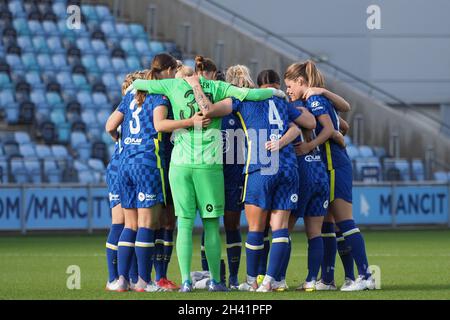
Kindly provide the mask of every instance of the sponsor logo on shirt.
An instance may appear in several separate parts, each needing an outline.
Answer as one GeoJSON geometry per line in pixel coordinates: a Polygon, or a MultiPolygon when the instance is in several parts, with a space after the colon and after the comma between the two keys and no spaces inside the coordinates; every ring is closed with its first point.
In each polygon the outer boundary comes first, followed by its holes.
{"type": "Polygon", "coordinates": [[[281,137],[283,135],[279,134],[271,134],[269,138],[270,138],[271,141],[278,141],[281,137]]]}
{"type": "Polygon", "coordinates": [[[139,201],[144,202],[142,201],[149,200],[155,200],[156,196],[155,194],[146,194],[146,193],[144,194],[143,192],[139,192],[138,197],[139,201]]]}
{"type": "Polygon", "coordinates": [[[306,155],[304,159],[308,162],[321,161],[321,156],[319,155],[306,155]]]}
{"type": "Polygon", "coordinates": [[[323,208],[326,209],[327,209],[329,204],[328,200],[326,200],[323,205],[323,208]]]}
{"type": "Polygon", "coordinates": [[[142,138],[135,138],[127,137],[126,139],[125,137],[124,144],[127,145],[141,145],[142,141],[142,138]]]}
{"type": "Polygon", "coordinates": [[[109,199],[110,203],[112,201],[119,201],[120,199],[119,200],[119,196],[120,195],[116,194],[109,193],[109,199]]]}
{"type": "Polygon", "coordinates": [[[298,195],[296,194],[292,194],[290,198],[291,202],[296,203],[297,203],[298,199],[298,195]]]}

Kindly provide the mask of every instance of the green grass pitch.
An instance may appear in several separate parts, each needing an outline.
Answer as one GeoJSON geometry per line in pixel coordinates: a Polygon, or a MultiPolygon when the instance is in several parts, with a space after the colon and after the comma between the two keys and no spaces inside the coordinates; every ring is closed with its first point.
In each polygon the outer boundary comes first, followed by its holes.
{"type": "MultiPolygon", "coordinates": [[[[106,292],[104,288],[107,277],[104,246],[106,235],[60,235],[8,236],[0,237],[0,299],[185,299],[205,300],[210,299],[360,299],[450,299],[450,232],[446,230],[426,231],[364,231],[370,264],[381,267],[381,280],[382,290],[351,293],[335,292],[297,292],[293,290],[306,276],[306,242],[304,233],[297,232],[293,234],[293,252],[288,271],[288,284],[291,290],[281,293],[252,293],[236,292],[211,294],[206,291],[196,291],[190,294],[181,294],[177,292],[155,293],[138,293],[130,292],[124,293],[106,292]],[[69,265],[78,265],[81,270],[81,290],[69,290],[66,286],[67,277],[66,270],[69,265]]],[[[169,277],[179,283],[180,279],[175,250],[169,269],[169,277]]],[[[199,235],[195,234],[193,270],[200,270],[199,235]]],[[[343,271],[339,257],[337,257],[336,270],[337,285],[343,284],[343,271]]],[[[245,257],[243,253],[240,271],[240,280],[244,279],[245,269],[245,257]]],[[[224,249],[222,256],[226,257],[224,249]]]]}

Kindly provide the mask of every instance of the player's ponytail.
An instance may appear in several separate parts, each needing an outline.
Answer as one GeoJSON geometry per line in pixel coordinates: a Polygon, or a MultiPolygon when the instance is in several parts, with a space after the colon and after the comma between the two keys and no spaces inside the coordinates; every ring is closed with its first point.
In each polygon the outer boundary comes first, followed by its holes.
{"type": "MultiPolygon", "coordinates": [[[[163,72],[170,69],[177,70],[178,66],[177,60],[171,55],[166,53],[156,55],[153,59],[150,69],[142,75],[142,78],[146,80],[159,80],[163,78],[161,74],[163,72]]],[[[135,96],[135,100],[137,101],[139,106],[141,106],[145,100],[147,93],[146,91],[137,91],[135,96]]]]}
{"type": "Polygon", "coordinates": [[[322,74],[318,69],[313,61],[308,60],[302,63],[295,63],[289,66],[286,71],[284,75],[284,79],[295,81],[299,79],[299,78],[303,78],[306,83],[308,87],[324,87],[324,78],[322,74]]]}
{"type": "Polygon", "coordinates": [[[247,67],[243,65],[237,65],[229,67],[226,73],[226,81],[238,87],[255,88],[255,85],[250,75],[250,71],[249,71],[248,67],[247,67]]]}
{"type": "Polygon", "coordinates": [[[213,60],[200,55],[195,56],[195,73],[200,76],[203,76],[207,78],[215,77],[215,73],[217,72],[217,67],[213,60]]]}
{"type": "Polygon", "coordinates": [[[264,85],[281,85],[281,80],[279,74],[275,71],[271,69],[261,71],[258,75],[257,80],[258,87],[260,87],[264,85]]]}

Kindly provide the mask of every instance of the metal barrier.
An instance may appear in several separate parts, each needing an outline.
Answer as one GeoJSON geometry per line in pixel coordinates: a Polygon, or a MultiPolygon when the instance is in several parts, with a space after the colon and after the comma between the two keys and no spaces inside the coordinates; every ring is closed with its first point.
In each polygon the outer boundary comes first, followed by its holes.
{"type": "MultiPolygon", "coordinates": [[[[105,185],[62,184],[58,185],[46,184],[1,184],[0,189],[0,231],[20,231],[23,235],[29,230],[85,230],[90,234],[96,229],[108,229],[112,220],[109,207],[109,196],[105,185]]],[[[353,211],[355,219],[359,225],[377,225],[395,228],[401,225],[440,225],[450,227],[449,209],[450,205],[450,183],[428,182],[376,183],[371,184],[354,182],[353,191],[353,211]]],[[[241,218],[242,226],[247,226],[244,214],[241,218]]],[[[197,217],[196,226],[201,226],[201,221],[197,217]]]]}

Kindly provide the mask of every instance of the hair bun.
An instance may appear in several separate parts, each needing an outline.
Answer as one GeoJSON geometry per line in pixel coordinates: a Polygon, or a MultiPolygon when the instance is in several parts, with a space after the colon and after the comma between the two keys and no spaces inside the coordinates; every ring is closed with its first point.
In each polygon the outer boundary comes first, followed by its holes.
{"type": "Polygon", "coordinates": [[[199,55],[198,54],[195,58],[195,62],[198,63],[203,63],[205,59],[203,56],[199,55]]]}

